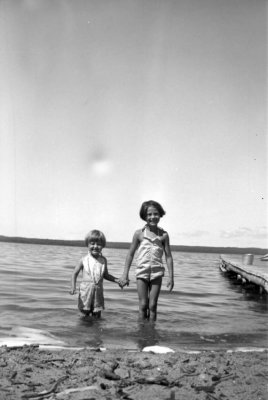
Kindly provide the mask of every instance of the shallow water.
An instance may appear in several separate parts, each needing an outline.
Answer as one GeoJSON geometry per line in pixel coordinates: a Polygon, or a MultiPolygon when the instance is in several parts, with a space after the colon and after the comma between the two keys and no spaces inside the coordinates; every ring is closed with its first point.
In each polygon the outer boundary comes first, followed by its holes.
{"type": "MultiPolygon", "coordinates": [[[[74,267],[80,258],[86,254],[86,248],[58,246],[0,243],[1,257],[1,276],[0,299],[1,312],[0,345],[9,341],[16,344],[23,338],[29,342],[61,343],[70,346],[83,346],[122,347],[130,349],[139,349],[151,345],[169,346],[174,349],[231,349],[237,347],[267,347],[267,297],[247,291],[240,285],[224,276],[219,269],[219,254],[173,252],[175,275],[175,286],[172,294],[167,291],[165,277],[158,304],[158,321],[154,324],[139,324],[137,318],[138,304],[133,264],[130,274],[130,286],[122,290],[112,282],[104,281],[105,309],[100,320],[82,318],[77,309],[77,296],[69,296],[70,278],[74,267]]],[[[119,277],[122,273],[127,250],[119,249],[105,249],[103,253],[108,259],[109,273],[119,277]]]]}

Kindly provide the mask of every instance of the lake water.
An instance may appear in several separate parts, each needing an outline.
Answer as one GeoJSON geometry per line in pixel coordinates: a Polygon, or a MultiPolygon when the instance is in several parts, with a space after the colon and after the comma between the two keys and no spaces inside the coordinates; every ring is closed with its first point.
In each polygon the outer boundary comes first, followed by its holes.
{"type": "MultiPolygon", "coordinates": [[[[218,349],[234,349],[238,347],[267,347],[267,297],[245,291],[242,286],[227,278],[219,271],[219,254],[173,252],[175,279],[174,291],[170,294],[166,288],[166,277],[164,280],[158,303],[158,319],[154,325],[138,322],[138,303],[135,279],[135,264],[132,265],[130,273],[130,286],[122,290],[112,282],[104,281],[105,309],[100,320],[82,318],[77,308],[77,296],[69,295],[71,275],[74,267],[82,256],[86,254],[86,248],[78,247],[0,243],[1,258],[0,265],[1,274],[0,297],[1,320],[0,329],[0,344],[32,343],[59,344],[70,346],[117,347],[132,349],[139,349],[151,345],[167,346],[175,350],[218,349]]],[[[117,277],[121,276],[127,251],[122,249],[104,249],[103,253],[108,259],[109,272],[117,277]]]]}

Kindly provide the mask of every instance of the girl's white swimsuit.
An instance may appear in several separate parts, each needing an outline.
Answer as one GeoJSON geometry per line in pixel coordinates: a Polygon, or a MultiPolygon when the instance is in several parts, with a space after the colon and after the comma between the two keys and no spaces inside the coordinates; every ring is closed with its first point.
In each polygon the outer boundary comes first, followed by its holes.
{"type": "Polygon", "coordinates": [[[83,258],[82,263],[83,261],[82,281],[79,288],[78,307],[82,312],[96,312],[100,311],[104,309],[103,282],[103,276],[105,269],[105,260],[101,255],[97,260],[89,254],[83,258]]]}
{"type": "Polygon", "coordinates": [[[139,278],[151,281],[159,277],[164,276],[165,269],[162,262],[163,250],[163,246],[160,234],[163,233],[163,230],[159,228],[156,236],[150,238],[147,232],[147,228],[146,225],[143,229],[143,239],[140,244],[137,250],[137,256],[136,263],[137,263],[136,270],[136,278],[139,278]]]}

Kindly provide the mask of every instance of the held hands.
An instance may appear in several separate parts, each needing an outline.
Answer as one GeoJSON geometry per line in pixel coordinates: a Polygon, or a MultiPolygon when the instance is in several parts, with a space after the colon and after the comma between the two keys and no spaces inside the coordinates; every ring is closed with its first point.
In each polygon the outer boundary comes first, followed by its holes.
{"type": "Polygon", "coordinates": [[[125,286],[129,286],[129,280],[128,278],[120,277],[122,278],[118,279],[118,283],[122,290],[124,287],[125,286]]]}
{"type": "Polygon", "coordinates": [[[126,284],[127,283],[124,284],[121,279],[116,278],[114,281],[114,282],[118,284],[121,289],[123,289],[123,288],[126,284]]]}

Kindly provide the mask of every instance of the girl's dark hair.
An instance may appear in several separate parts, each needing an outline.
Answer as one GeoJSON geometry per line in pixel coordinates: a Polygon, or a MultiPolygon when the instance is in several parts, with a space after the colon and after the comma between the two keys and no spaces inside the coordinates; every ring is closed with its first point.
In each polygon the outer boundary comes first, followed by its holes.
{"type": "Polygon", "coordinates": [[[106,239],[104,234],[101,231],[97,230],[92,230],[86,235],[85,240],[85,245],[88,246],[89,242],[92,241],[96,241],[100,242],[103,247],[105,247],[106,243],[106,239]]]}
{"type": "Polygon", "coordinates": [[[146,221],[147,211],[150,206],[152,206],[156,208],[159,213],[160,217],[163,217],[166,213],[162,207],[158,202],[151,200],[150,200],[142,203],[140,210],[140,215],[141,219],[142,219],[146,221]]]}

